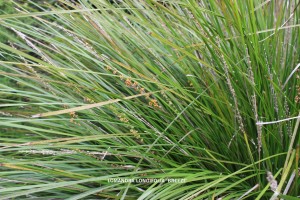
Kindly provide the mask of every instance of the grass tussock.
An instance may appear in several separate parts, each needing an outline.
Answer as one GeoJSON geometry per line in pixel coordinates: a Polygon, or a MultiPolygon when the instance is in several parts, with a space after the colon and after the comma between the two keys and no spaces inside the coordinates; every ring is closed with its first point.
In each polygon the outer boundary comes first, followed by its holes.
{"type": "Polygon", "coordinates": [[[61,0],[54,4],[42,4],[29,1],[27,7],[17,1],[11,1],[15,10],[13,14],[0,14],[1,28],[0,36],[7,39],[0,44],[0,94],[0,130],[0,199],[184,199],[279,199],[294,199],[300,196],[299,163],[299,119],[300,86],[299,82],[300,44],[300,0],[263,1],[259,0],[240,1],[190,0],[179,1],[133,0],[114,1],[98,0],[87,0],[75,1],[61,0]],[[185,180],[181,182],[164,181],[158,182],[119,181],[118,180],[185,180]]]}

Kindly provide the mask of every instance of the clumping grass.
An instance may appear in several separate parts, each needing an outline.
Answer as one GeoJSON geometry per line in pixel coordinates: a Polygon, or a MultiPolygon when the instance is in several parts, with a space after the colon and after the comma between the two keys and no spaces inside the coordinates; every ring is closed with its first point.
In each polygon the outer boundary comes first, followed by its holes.
{"type": "Polygon", "coordinates": [[[299,165],[299,151],[300,53],[300,0],[294,0],[220,0],[164,0],[126,0],[118,1],[96,0],[60,0],[54,5],[42,6],[36,1],[28,1],[27,7],[12,0],[16,13],[0,15],[1,37],[7,38],[7,42],[0,43],[0,91],[1,95],[0,126],[0,199],[184,199],[298,199],[300,194],[299,165]]]}

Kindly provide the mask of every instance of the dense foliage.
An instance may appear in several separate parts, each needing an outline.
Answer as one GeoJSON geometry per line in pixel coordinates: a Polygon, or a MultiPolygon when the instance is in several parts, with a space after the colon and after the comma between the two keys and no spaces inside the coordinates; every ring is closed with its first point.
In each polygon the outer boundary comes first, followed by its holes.
{"type": "Polygon", "coordinates": [[[295,199],[300,196],[299,163],[299,122],[300,82],[299,78],[300,56],[300,0],[278,0],[274,1],[256,0],[239,1],[235,0],[184,0],[180,1],[134,0],[113,1],[101,0],[60,0],[40,5],[39,1],[33,1],[25,6],[13,0],[15,12],[1,12],[0,39],[4,34],[8,41],[0,43],[1,66],[0,77],[0,199],[184,199],[268,199],[272,198],[295,199]]]}

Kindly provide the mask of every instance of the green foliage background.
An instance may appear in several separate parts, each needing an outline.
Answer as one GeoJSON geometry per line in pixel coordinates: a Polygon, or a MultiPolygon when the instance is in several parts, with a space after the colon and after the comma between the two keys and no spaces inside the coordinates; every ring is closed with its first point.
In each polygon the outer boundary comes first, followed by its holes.
{"type": "Polygon", "coordinates": [[[199,2],[191,0],[177,1],[135,0],[113,1],[99,0],[61,1],[50,4],[31,1],[27,4],[11,0],[20,11],[11,10],[10,4],[2,4],[0,43],[1,54],[0,113],[0,199],[30,199],[34,198],[51,199],[261,199],[294,199],[299,197],[299,107],[300,97],[299,74],[300,59],[299,0],[279,1],[248,0],[244,1],[225,0],[221,1],[208,0],[199,2]],[[109,178],[130,179],[165,179],[172,178],[184,179],[186,183],[137,183],[109,182],[109,178]]]}

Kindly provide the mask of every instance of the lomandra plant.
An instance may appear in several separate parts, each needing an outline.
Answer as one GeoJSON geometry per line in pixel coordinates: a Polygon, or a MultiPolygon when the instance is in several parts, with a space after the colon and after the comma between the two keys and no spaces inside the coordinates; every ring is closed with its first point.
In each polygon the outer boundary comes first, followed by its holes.
{"type": "Polygon", "coordinates": [[[30,0],[26,8],[13,1],[16,14],[1,14],[0,20],[7,42],[1,44],[1,94],[0,199],[183,199],[298,199],[300,194],[299,165],[299,117],[300,87],[299,83],[300,53],[300,0],[242,0],[184,0],[180,1],[134,0],[111,1],[101,0],[60,0],[55,5],[42,6],[30,0]],[[25,19],[30,19],[32,23],[28,24],[25,19]]]}

